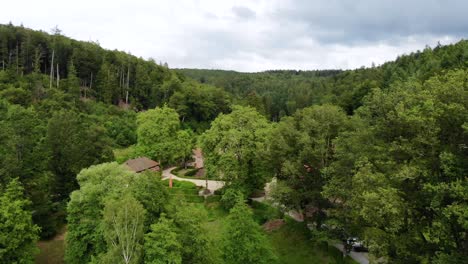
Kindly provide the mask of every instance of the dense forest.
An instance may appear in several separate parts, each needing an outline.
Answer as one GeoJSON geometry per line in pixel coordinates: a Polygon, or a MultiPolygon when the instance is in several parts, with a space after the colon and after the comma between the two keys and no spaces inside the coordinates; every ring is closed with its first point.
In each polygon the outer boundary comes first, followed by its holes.
{"type": "Polygon", "coordinates": [[[51,34],[9,24],[0,26],[0,263],[32,263],[37,250],[37,240],[52,238],[65,223],[68,229],[65,257],[67,263],[272,263],[283,261],[269,243],[255,218],[255,209],[248,198],[269,186],[273,204],[280,205],[282,212],[295,211],[305,215],[311,227],[306,236],[317,244],[350,236],[359,236],[367,241],[371,259],[387,263],[466,263],[468,246],[468,41],[462,40],[453,45],[429,47],[376,67],[347,70],[296,71],[284,70],[249,73],[215,70],[169,69],[168,65],[136,57],[125,52],[105,50],[98,43],[78,41],[68,38],[56,27],[51,34]],[[175,195],[155,173],[134,174],[119,164],[129,158],[145,156],[157,161],[164,167],[183,166],[190,158],[194,147],[200,147],[204,153],[207,177],[225,181],[225,186],[217,193],[225,218],[226,231],[221,232],[220,244],[213,241],[201,224],[208,216],[189,201],[182,183],[175,183],[182,193],[175,195]],[[124,157],[116,158],[116,150],[126,150],[124,157]]]}

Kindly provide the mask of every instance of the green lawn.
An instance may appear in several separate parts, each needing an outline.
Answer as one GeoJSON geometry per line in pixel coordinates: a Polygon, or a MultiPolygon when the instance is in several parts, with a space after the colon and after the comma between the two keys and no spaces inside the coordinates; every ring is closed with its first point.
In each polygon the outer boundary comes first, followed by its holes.
{"type": "MultiPolygon", "coordinates": [[[[324,248],[320,248],[307,237],[308,230],[304,223],[298,223],[291,219],[288,219],[285,225],[277,230],[267,234],[268,237],[279,259],[279,264],[325,264],[357,264],[352,259],[348,258],[342,261],[336,260],[333,256],[339,257],[342,253],[332,247],[324,248]]],[[[221,208],[218,203],[205,203],[203,207],[207,210],[208,220],[204,225],[207,230],[209,236],[213,238],[215,244],[221,245],[225,219],[228,213],[221,208]]],[[[271,208],[267,205],[253,203],[253,208],[254,218],[258,221],[265,221],[267,216],[274,218],[278,216],[276,210],[271,208]]],[[[197,206],[202,206],[202,203],[197,206]]]]}
{"type": "MultiPolygon", "coordinates": [[[[333,256],[337,257],[341,256],[341,252],[332,247],[320,247],[313,243],[307,236],[308,231],[305,224],[296,222],[291,219],[287,219],[286,224],[277,230],[266,234],[277,255],[280,264],[345,264],[355,264],[355,262],[349,258],[342,260],[336,260],[333,256]]],[[[189,204],[206,211],[207,218],[203,225],[207,232],[207,236],[213,239],[213,244],[217,246],[221,245],[226,218],[228,214],[225,210],[221,208],[219,202],[198,202],[189,204]]],[[[36,257],[36,264],[59,264],[64,263],[63,259],[65,247],[63,237],[59,235],[56,239],[45,241],[40,241],[38,245],[41,251],[36,257]]],[[[270,218],[276,218],[280,216],[276,210],[265,204],[252,203],[254,218],[260,223],[266,221],[270,218]]],[[[174,184],[182,189],[194,189],[194,187],[189,185],[184,182],[178,182],[174,184]]],[[[221,255],[222,252],[218,250],[212,253],[221,255]]]]}
{"type": "Polygon", "coordinates": [[[289,219],[284,226],[279,229],[268,234],[271,242],[276,251],[280,263],[285,264],[308,264],[337,263],[352,264],[357,263],[348,257],[344,260],[336,260],[333,256],[339,258],[342,253],[333,247],[320,247],[313,243],[306,235],[308,231],[306,227],[303,223],[298,223],[293,220],[289,219]]]}

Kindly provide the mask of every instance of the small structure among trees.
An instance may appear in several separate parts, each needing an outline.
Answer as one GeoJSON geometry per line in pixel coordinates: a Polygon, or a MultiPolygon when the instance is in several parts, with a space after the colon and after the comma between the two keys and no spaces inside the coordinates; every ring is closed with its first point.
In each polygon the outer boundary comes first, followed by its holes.
{"type": "Polygon", "coordinates": [[[126,165],[133,171],[137,173],[139,173],[147,170],[156,171],[160,171],[160,167],[159,163],[150,159],[146,157],[138,157],[140,158],[131,159],[125,162],[125,166],[126,165]]]}

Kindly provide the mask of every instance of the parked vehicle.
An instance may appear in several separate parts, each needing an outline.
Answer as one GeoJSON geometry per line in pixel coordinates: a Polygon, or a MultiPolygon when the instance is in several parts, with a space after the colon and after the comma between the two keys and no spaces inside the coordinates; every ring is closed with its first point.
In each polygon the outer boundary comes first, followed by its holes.
{"type": "Polygon", "coordinates": [[[347,244],[351,245],[352,249],[357,252],[368,252],[367,242],[366,244],[365,241],[358,239],[360,238],[355,237],[351,237],[347,239],[347,244]]]}

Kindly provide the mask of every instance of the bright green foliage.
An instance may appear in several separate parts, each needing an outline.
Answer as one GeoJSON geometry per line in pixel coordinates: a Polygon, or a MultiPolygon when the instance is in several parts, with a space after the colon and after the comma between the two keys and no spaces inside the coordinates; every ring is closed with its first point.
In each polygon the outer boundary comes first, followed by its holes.
{"type": "Polygon", "coordinates": [[[235,188],[227,188],[224,192],[224,193],[220,201],[224,209],[228,211],[234,207],[237,203],[244,202],[245,200],[244,194],[239,190],[235,188]]]}
{"type": "Polygon", "coordinates": [[[72,193],[67,208],[67,216],[68,226],[66,259],[67,263],[85,263],[91,260],[91,256],[96,256],[107,252],[107,247],[104,230],[101,227],[101,222],[103,218],[102,212],[105,206],[106,200],[121,198],[124,193],[128,191],[128,187],[132,184],[136,175],[117,163],[107,163],[88,168],[81,171],[77,177],[78,182],[80,189],[72,193]]]}
{"type": "Polygon", "coordinates": [[[159,174],[150,172],[135,174],[122,165],[115,163],[105,163],[82,170],[77,177],[80,188],[72,193],[67,209],[68,226],[66,259],[68,263],[85,263],[92,260],[99,262],[110,262],[114,263],[117,258],[120,262],[124,257],[124,253],[118,250],[123,243],[131,243],[133,249],[125,252],[129,264],[142,257],[142,235],[149,230],[150,224],[157,221],[161,213],[165,212],[170,199],[165,186],[161,182],[159,174]],[[133,225],[134,229],[131,234],[121,230],[122,225],[133,225]],[[133,255],[133,260],[129,260],[129,254],[133,255]],[[138,238],[134,237],[138,234],[138,238]]]}
{"type": "Polygon", "coordinates": [[[216,263],[211,252],[212,248],[209,238],[206,235],[206,231],[202,225],[203,221],[205,221],[207,216],[204,212],[195,207],[185,205],[177,208],[177,212],[173,218],[176,225],[179,231],[180,236],[179,237],[182,248],[182,262],[185,263],[201,264],[206,263],[216,263]]]}
{"type": "Polygon", "coordinates": [[[38,253],[36,243],[39,237],[38,236],[40,229],[37,225],[33,224],[31,214],[27,209],[30,204],[30,202],[23,197],[23,188],[17,179],[12,179],[5,188],[0,188],[0,259],[2,263],[33,263],[35,254],[38,253]]]}
{"type": "Polygon", "coordinates": [[[205,165],[208,174],[216,176],[226,181],[227,184],[234,185],[244,190],[249,194],[254,189],[262,189],[267,180],[273,175],[267,171],[267,163],[265,156],[268,146],[268,140],[267,136],[271,128],[271,126],[266,119],[252,108],[235,106],[231,114],[225,115],[221,114],[212,124],[211,128],[203,134],[201,141],[205,160],[205,165]]]}
{"type": "Polygon", "coordinates": [[[160,219],[156,223],[151,225],[151,231],[145,235],[145,241],[144,245],[145,253],[145,263],[152,264],[182,264],[182,247],[179,241],[179,236],[172,220],[167,219],[163,214],[160,219]]]}
{"type": "Polygon", "coordinates": [[[189,154],[187,150],[192,146],[191,138],[185,133],[187,132],[180,131],[180,124],[179,117],[176,111],[168,107],[164,106],[162,108],[158,107],[155,109],[140,113],[137,120],[138,127],[137,131],[138,137],[138,142],[137,147],[139,152],[151,158],[159,161],[163,164],[169,163],[170,164],[184,158],[189,154]]]}
{"type": "Polygon", "coordinates": [[[138,174],[138,180],[134,181],[131,187],[133,195],[143,206],[146,210],[146,214],[145,231],[151,224],[156,222],[162,212],[166,211],[168,205],[170,201],[169,194],[167,188],[161,180],[160,174],[148,171],[138,174]]]}
{"type": "Polygon", "coordinates": [[[225,262],[231,264],[238,263],[240,264],[275,263],[276,259],[271,246],[265,235],[258,224],[253,220],[251,210],[243,202],[239,202],[230,212],[226,225],[226,230],[224,236],[225,240],[223,250],[223,255],[225,262]]]}
{"type": "Polygon", "coordinates": [[[144,229],[145,211],[142,205],[137,200],[127,193],[123,198],[111,199],[106,201],[103,213],[103,231],[107,244],[107,251],[103,258],[108,263],[123,263],[127,264],[134,263],[140,263],[140,259],[142,254],[144,229]]]}

